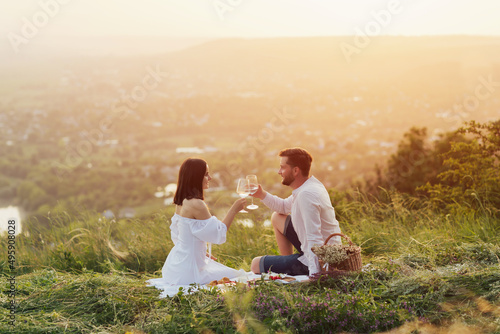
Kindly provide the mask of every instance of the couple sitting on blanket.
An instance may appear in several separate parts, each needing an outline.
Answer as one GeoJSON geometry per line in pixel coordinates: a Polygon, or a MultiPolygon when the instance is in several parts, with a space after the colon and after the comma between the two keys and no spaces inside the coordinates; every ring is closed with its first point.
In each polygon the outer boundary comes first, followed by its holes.
{"type": "MultiPolygon", "coordinates": [[[[340,233],[339,225],[327,191],[323,184],[313,176],[309,176],[312,158],[306,150],[299,148],[283,149],[279,154],[280,166],[278,173],[282,178],[282,184],[293,188],[292,195],[285,199],[269,194],[259,185],[258,190],[250,196],[258,198],[273,211],[271,220],[279,250],[281,255],[277,256],[266,255],[254,258],[251,264],[251,271],[255,274],[265,273],[269,271],[291,275],[311,275],[321,270],[316,255],[311,251],[311,247],[321,244],[333,233],[340,233]],[[293,247],[299,252],[294,254],[293,247]]],[[[246,275],[243,270],[236,270],[223,265],[207,255],[207,243],[223,244],[226,240],[226,233],[236,215],[245,205],[247,199],[243,198],[236,200],[222,221],[211,215],[204,201],[203,190],[208,188],[211,178],[208,165],[203,159],[186,159],[180,169],[177,189],[174,199],[176,210],[171,223],[171,235],[174,245],[167,258],[162,270],[162,278],[150,280],[153,285],[159,288],[175,285],[187,285],[193,283],[206,284],[214,280],[219,280],[224,277],[235,278],[246,275]]],[[[340,243],[340,237],[331,238],[331,243],[340,243]]]]}

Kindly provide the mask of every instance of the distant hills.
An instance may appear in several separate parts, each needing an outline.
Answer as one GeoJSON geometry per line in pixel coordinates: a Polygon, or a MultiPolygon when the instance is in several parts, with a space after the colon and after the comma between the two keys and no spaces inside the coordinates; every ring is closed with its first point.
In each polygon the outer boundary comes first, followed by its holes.
{"type": "Polygon", "coordinates": [[[7,38],[3,39],[0,44],[0,60],[13,62],[26,61],[34,61],[42,59],[55,59],[70,57],[105,57],[114,56],[118,57],[139,56],[172,52],[187,48],[197,44],[206,42],[211,39],[205,38],[178,38],[151,36],[101,36],[90,37],[74,36],[46,37],[42,34],[31,39],[27,44],[19,45],[19,52],[15,53],[7,38]]]}
{"type": "Polygon", "coordinates": [[[500,66],[500,37],[461,36],[411,37],[372,36],[368,45],[364,47],[357,47],[355,36],[343,36],[341,37],[316,37],[253,39],[225,39],[210,41],[165,55],[165,62],[177,67],[187,68],[205,73],[210,72],[251,75],[257,71],[268,71],[273,72],[284,71],[323,76],[348,77],[356,76],[377,81],[384,80],[387,76],[396,77],[406,74],[411,74],[416,69],[423,68],[428,75],[438,72],[434,67],[454,66],[465,76],[471,71],[483,69],[496,71],[500,66]],[[347,57],[341,46],[350,45],[358,51],[347,57]]]}

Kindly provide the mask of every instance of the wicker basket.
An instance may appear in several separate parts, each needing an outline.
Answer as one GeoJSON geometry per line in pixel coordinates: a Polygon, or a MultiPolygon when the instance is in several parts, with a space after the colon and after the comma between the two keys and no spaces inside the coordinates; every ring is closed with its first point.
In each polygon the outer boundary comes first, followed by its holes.
{"type": "Polygon", "coordinates": [[[354,252],[349,253],[349,258],[341,262],[333,263],[328,263],[328,268],[325,268],[325,262],[318,256],[322,272],[326,272],[333,269],[347,271],[358,271],[362,268],[361,253],[361,247],[355,246],[352,242],[349,237],[341,233],[334,233],[329,236],[324,242],[324,246],[328,246],[327,244],[330,239],[335,236],[340,236],[344,238],[349,242],[349,246],[354,246],[354,252]]]}

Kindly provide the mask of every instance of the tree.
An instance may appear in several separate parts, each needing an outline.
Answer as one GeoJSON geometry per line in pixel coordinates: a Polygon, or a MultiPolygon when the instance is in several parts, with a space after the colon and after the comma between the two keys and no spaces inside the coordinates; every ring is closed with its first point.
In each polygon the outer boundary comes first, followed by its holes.
{"type": "Polygon", "coordinates": [[[404,134],[404,139],[399,143],[397,152],[391,156],[385,171],[378,167],[376,168],[377,180],[371,187],[380,187],[388,189],[395,189],[403,193],[415,194],[416,188],[425,184],[433,175],[433,168],[435,163],[432,150],[426,142],[427,136],[427,128],[421,128],[421,129],[413,127],[410,131],[404,134]]]}
{"type": "MultiPolygon", "coordinates": [[[[438,180],[438,175],[444,172],[449,167],[443,165],[444,158],[443,154],[448,153],[451,149],[452,142],[466,142],[464,135],[456,131],[450,132],[440,135],[440,138],[431,145],[427,139],[427,128],[411,128],[409,132],[405,133],[403,140],[399,143],[397,152],[391,156],[385,169],[377,165],[375,168],[376,180],[367,182],[368,193],[377,194],[379,188],[392,189],[412,195],[429,195],[425,191],[421,191],[423,186],[427,184],[433,185],[443,181],[438,180]]],[[[458,157],[461,153],[455,153],[451,155],[458,157]]]]}
{"type": "Polygon", "coordinates": [[[475,210],[480,209],[486,209],[498,214],[500,206],[500,170],[499,166],[500,156],[500,119],[498,121],[482,124],[471,121],[457,131],[457,133],[470,137],[471,141],[452,142],[450,151],[443,155],[444,159],[443,165],[446,169],[438,175],[439,183],[434,185],[426,184],[423,188],[430,196],[434,203],[447,205],[455,203],[468,206],[475,210]]]}

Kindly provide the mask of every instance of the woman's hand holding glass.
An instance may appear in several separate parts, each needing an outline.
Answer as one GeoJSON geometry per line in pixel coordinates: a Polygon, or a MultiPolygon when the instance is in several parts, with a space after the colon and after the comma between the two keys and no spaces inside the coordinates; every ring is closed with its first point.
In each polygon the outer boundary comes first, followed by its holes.
{"type": "Polygon", "coordinates": [[[237,212],[241,212],[242,208],[243,210],[246,204],[246,198],[244,197],[245,198],[240,198],[236,200],[233,204],[231,208],[236,215],[237,212]]]}
{"type": "MultiPolygon", "coordinates": [[[[248,179],[239,179],[238,182],[237,189],[236,191],[240,197],[245,198],[250,194],[253,193],[250,191],[250,187],[248,179]]],[[[248,213],[248,211],[242,209],[238,212],[244,213],[248,213]]]]}

